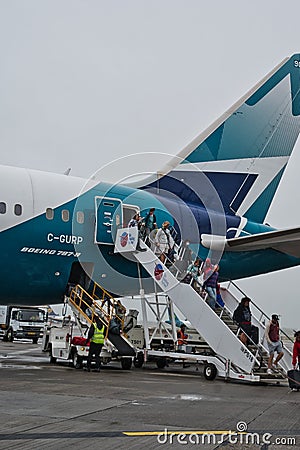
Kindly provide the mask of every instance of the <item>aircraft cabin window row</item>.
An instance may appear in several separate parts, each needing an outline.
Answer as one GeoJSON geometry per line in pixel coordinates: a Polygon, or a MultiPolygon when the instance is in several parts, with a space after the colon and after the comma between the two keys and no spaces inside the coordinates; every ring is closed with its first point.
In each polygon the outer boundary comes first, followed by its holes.
{"type": "MultiPolygon", "coordinates": [[[[63,210],[62,209],[61,214],[62,221],[67,222],[69,222],[70,218],[70,214],[69,210],[63,210]]],[[[77,211],[76,216],[77,223],[82,224],[84,223],[84,213],[81,211],[77,211]]],[[[54,218],[54,210],[51,208],[47,208],[46,211],[46,218],[49,220],[53,220],[54,218]]],[[[1,203],[0,205],[0,213],[1,211],[1,203]]]]}
{"type": "MultiPolygon", "coordinates": [[[[14,207],[14,214],[18,216],[22,215],[22,205],[19,204],[15,204],[14,207]]],[[[6,214],[7,210],[7,204],[4,202],[0,202],[0,214],[6,214]]]]}

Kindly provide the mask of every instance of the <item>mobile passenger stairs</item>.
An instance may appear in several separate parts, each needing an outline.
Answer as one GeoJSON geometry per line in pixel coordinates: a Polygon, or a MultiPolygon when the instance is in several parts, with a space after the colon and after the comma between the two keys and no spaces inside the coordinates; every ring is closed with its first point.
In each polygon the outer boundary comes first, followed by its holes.
{"type": "Polygon", "coordinates": [[[102,363],[107,363],[114,359],[119,360],[123,369],[127,370],[131,368],[133,358],[136,354],[135,348],[126,337],[125,330],[129,331],[130,328],[136,324],[137,311],[131,310],[126,316],[126,309],[119,300],[115,299],[98,284],[94,282],[89,290],[89,292],[79,285],[74,286],[70,291],[69,296],[65,298],[65,304],[70,306],[75,319],[75,323],[69,320],[64,319],[60,326],[50,326],[45,334],[47,337],[43,346],[43,351],[49,351],[50,357],[50,362],[56,362],[57,359],[71,360],[76,369],[82,368],[87,359],[89,347],[86,343],[86,339],[89,327],[97,316],[105,328],[105,342],[100,355],[102,363]]]}
{"type": "MultiPolygon", "coordinates": [[[[158,366],[163,367],[168,360],[192,362],[204,364],[204,376],[211,380],[218,376],[228,380],[240,380],[252,382],[261,382],[265,381],[278,383],[286,380],[286,373],[291,363],[291,353],[285,346],[284,356],[280,363],[280,371],[271,375],[267,375],[267,365],[268,353],[264,335],[265,327],[269,319],[252,301],[252,323],[259,328],[259,341],[258,346],[248,337],[250,345],[246,346],[239,338],[241,331],[233,321],[233,313],[239,302],[238,298],[230,291],[232,287],[238,290],[236,284],[230,283],[226,288],[222,287],[222,295],[225,306],[214,311],[206,302],[206,293],[202,290],[198,292],[190,285],[179,280],[184,280],[184,273],[180,272],[178,261],[174,263],[166,260],[164,265],[158,257],[145,243],[140,240],[140,245],[145,251],[136,251],[137,235],[132,237],[133,228],[125,228],[117,230],[115,245],[115,252],[122,253],[130,252],[150,275],[160,291],[165,294],[165,306],[160,295],[156,296],[156,306],[150,303],[144,294],[141,278],[140,281],[140,292],[142,303],[143,323],[145,336],[144,361],[151,357],[159,361],[158,366]],[[192,328],[202,337],[201,344],[188,346],[185,353],[178,351],[174,304],[191,324],[192,328]],[[147,308],[156,313],[157,325],[151,337],[149,333],[149,324],[147,318],[147,308]],[[154,337],[161,336],[161,349],[153,349],[154,337]],[[167,310],[170,318],[170,328],[166,326],[164,315],[167,310]],[[129,240],[124,240],[124,233],[129,235],[129,240]],[[164,345],[164,337],[167,337],[168,344],[164,345]],[[174,344],[170,346],[170,339],[174,344]]],[[[142,358],[140,354],[137,364],[142,364],[142,358]]],[[[182,253],[178,247],[177,254],[182,253]]]]}

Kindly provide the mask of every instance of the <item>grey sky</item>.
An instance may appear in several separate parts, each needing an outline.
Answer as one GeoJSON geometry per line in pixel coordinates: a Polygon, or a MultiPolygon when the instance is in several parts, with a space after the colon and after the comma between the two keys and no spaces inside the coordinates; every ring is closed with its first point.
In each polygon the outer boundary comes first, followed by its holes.
{"type": "MultiPolygon", "coordinates": [[[[85,0],[0,0],[0,135],[1,163],[61,173],[72,166],[71,175],[89,177],[97,168],[132,153],[161,152],[174,155],[209,125],[285,57],[300,51],[299,22],[300,4],[298,0],[277,1],[271,0],[245,2],[240,0],[215,1],[187,0],[121,0],[117,1],[85,0]]],[[[296,268],[240,282],[240,286],[268,312],[282,314],[282,325],[300,328],[300,323],[295,312],[298,304],[297,278],[300,274],[300,269],[296,268]]],[[[295,201],[297,195],[300,154],[300,142],[298,142],[267,219],[274,227],[300,226],[300,213],[295,201]]],[[[145,158],[130,159],[118,165],[117,178],[131,170],[144,171],[147,166],[158,169],[163,163],[158,156],[145,165],[145,158]]],[[[112,176],[113,170],[105,170],[106,177],[112,176]]]]}

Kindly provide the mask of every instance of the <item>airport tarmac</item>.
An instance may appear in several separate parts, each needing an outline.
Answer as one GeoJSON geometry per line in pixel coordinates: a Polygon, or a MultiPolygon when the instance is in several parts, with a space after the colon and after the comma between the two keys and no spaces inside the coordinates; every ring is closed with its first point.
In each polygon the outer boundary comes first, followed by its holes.
{"type": "Polygon", "coordinates": [[[0,426],[0,449],[114,449],[153,449],[162,448],[243,449],[281,449],[300,448],[300,417],[299,412],[300,392],[291,392],[287,386],[258,386],[229,383],[220,380],[208,381],[192,366],[187,369],[171,366],[163,370],[157,369],[154,364],[142,369],[123,370],[117,362],[108,365],[99,373],[76,370],[64,362],[53,365],[49,363],[48,355],[43,353],[40,346],[23,341],[8,343],[0,342],[0,375],[1,379],[0,426]],[[237,429],[246,433],[227,435],[230,430],[235,433],[237,429]],[[202,432],[215,432],[214,436],[203,436],[202,432]]]}

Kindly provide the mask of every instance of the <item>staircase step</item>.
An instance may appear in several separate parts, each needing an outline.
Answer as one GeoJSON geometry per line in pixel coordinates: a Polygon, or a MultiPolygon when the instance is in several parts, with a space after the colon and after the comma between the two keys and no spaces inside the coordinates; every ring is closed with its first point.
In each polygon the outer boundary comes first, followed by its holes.
{"type": "Polygon", "coordinates": [[[265,379],[272,380],[272,379],[277,380],[282,380],[286,379],[286,377],[285,375],[281,373],[267,374],[266,372],[260,371],[256,371],[255,370],[254,375],[260,376],[261,379],[265,379]]]}

